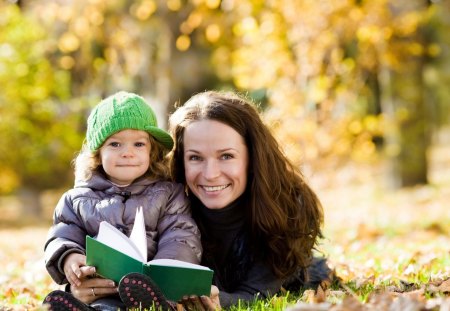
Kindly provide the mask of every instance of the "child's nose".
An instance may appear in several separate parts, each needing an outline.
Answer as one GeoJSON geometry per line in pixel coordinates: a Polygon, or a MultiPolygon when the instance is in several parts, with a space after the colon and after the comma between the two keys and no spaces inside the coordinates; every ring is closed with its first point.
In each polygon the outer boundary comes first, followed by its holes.
{"type": "Polygon", "coordinates": [[[130,146],[124,146],[122,154],[123,157],[127,157],[132,156],[134,155],[133,148],[130,146]]]}

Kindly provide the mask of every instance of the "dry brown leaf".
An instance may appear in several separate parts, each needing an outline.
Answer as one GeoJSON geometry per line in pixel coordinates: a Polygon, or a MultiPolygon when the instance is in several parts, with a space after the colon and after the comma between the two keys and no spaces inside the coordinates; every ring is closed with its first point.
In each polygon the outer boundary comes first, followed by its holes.
{"type": "Polygon", "coordinates": [[[345,291],[341,290],[329,290],[331,291],[327,291],[327,297],[334,297],[342,299],[343,297],[347,295],[347,293],[345,291]]]}
{"type": "Polygon", "coordinates": [[[345,298],[344,299],[341,304],[331,307],[330,311],[364,311],[364,305],[356,299],[352,297],[349,296],[345,298]]]}
{"type": "Polygon", "coordinates": [[[375,280],[375,276],[373,275],[370,276],[365,278],[359,278],[355,279],[355,285],[356,289],[358,289],[365,285],[369,284],[373,284],[375,280]]]}
{"type": "Polygon", "coordinates": [[[369,309],[378,310],[380,311],[389,310],[389,306],[392,304],[393,300],[391,293],[385,292],[382,293],[369,295],[369,299],[367,305],[369,309]]]}
{"type": "Polygon", "coordinates": [[[327,292],[329,291],[323,289],[322,284],[320,285],[319,285],[316,291],[312,290],[305,290],[303,294],[303,295],[305,298],[306,302],[316,304],[321,303],[326,301],[327,292]]]}
{"type": "Polygon", "coordinates": [[[305,301],[309,303],[314,303],[314,301],[315,291],[311,289],[309,289],[304,291],[303,296],[305,297],[305,301]]]}
{"type": "Polygon", "coordinates": [[[12,297],[16,296],[14,289],[10,287],[11,288],[9,288],[5,291],[3,295],[8,298],[8,297],[12,297]]]}
{"type": "Polygon", "coordinates": [[[330,310],[331,305],[328,303],[312,304],[300,302],[299,302],[294,305],[287,308],[286,309],[285,311],[325,311],[330,310]]]}
{"type": "Polygon", "coordinates": [[[445,298],[443,297],[439,297],[435,298],[432,298],[428,300],[427,299],[426,306],[427,310],[435,310],[446,311],[450,311],[450,297],[445,298]]]}
{"type": "Polygon", "coordinates": [[[425,302],[426,300],[425,295],[425,291],[422,287],[421,289],[416,290],[403,293],[402,295],[403,297],[407,297],[410,299],[422,302],[425,302]]]}
{"type": "Polygon", "coordinates": [[[446,293],[450,293],[450,278],[448,278],[448,279],[444,281],[439,285],[438,290],[441,292],[446,293]]]}
{"type": "Polygon", "coordinates": [[[419,311],[423,309],[424,309],[425,305],[421,302],[407,297],[403,295],[402,295],[395,299],[389,308],[389,311],[419,311]]]}
{"type": "Polygon", "coordinates": [[[314,298],[314,303],[320,303],[325,302],[326,298],[326,290],[323,289],[321,285],[319,285],[316,291],[314,298]]]}
{"type": "Polygon", "coordinates": [[[357,232],[357,237],[363,239],[369,239],[369,240],[377,238],[382,235],[384,234],[377,229],[371,228],[367,225],[362,223],[360,224],[359,224],[357,232]]]}

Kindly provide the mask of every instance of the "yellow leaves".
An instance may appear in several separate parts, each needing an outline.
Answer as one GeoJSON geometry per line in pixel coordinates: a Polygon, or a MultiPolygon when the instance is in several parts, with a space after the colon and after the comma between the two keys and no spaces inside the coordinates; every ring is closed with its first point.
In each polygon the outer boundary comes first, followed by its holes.
{"type": "Polygon", "coordinates": [[[325,100],[328,96],[328,94],[330,87],[332,81],[331,81],[330,77],[329,77],[325,75],[320,75],[315,78],[311,79],[309,88],[308,89],[308,95],[309,99],[313,102],[321,102],[325,100]]]}
{"type": "Polygon", "coordinates": [[[363,128],[362,123],[361,124],[360,120],[354,120],[348,125],[348,129],[351,134],[356,135],[360,134],[362,132],[363,128]]]}
{"type": "Polygon", "coordinates": [[[75,61],[73,57],[69,56],[64,56],[59,59],[59,65],[62,69],[66,70],[70,70],[75,65],[75,61]]]}
{"type": "Polygon", "coordinates": [[[235,25],[234,24],[233,31],[234,35],[238,37],[250,36],[256,34],[256,32],[258,28],[256,20],[252,17],[247,17],[243,19],[241,19],[243,20],[235,25]]]}
{"type": "Polygon", "coordinates": [[[210,9],[214,9],[218,8],[221,3],[221,0],[206,0],[205,2],[206,6],[210,9]]]}
{"type": "MultiPolygon", "coordinates": [[[[89,32],[90,31],[90,27],[88,19],[83,16],[79,16],[75,21],[73,25],[73,27],[75,34],[82,37],[86,36],[89,32]]],[[[103,18],[101,15],[101,20],[103,20],[103,18]]]]}
{"type": "Polygon", "coordinates": [[[51,290],[56,289],[56,285],[52,282],[45,269],[45,264],[43,260],[42,246],[45,240],[47,228],[5,229],[3,228],[0,232],[0,247],[2,251],[0,255],[0,259],[3,267],[0,279],[0,309],[2,309],[3,303],[10,303],[5,306],[5,310],[34,310],[41,306],[43,296],[51,290]]]}
{"type": "Polygon", "coordinates": [[[366,42],[371,42],[372,44],[376,44],[381,42],[385,39],[383,31],[378,26],[374,25],[367,25],[358,28],[356,35],[358,39],[359,40],[363,42],[368,41],[366,42]]]}
{"type": "Polygon", "coordinates": [[[150,18],[157,9],[157,5],[154,0],[145,0],[141,2],[133,4],[130,9],[130,12],[134,15],[140,20],[146,20],[150,18]]]}
{"type": "Polygon", "coordinates": [[[219,24],[211,24],[209,25],[208,25],[205,32],[206,38],[209,42],[214,43],[219,40],[220,37],[222,32],[219,24]]]}
{"type": "Polygon", "coordinates": [[[18,63],[14,68],[14,70],[15,76],[20,77],[18,78],[26,76],[29,72],[29,66],[27,64],[23,63],[18,63]]]}
{"type": "MultiPolygon", "coordinates": [[[[85,15],[91,26],[89,27],[95,26],[99,26],[103,24],[104,22],[104,17],[103,13],[98,7],[94,6],[90,6],[85,9],[85,15]]],[[[85,31],[84,30],[83,35],[85,35],[89,32],[85,31]]],[[[87,30],[87,27],[84,29],[87,30]]]]}
{"type": "Polygon", "coordinates": [[[194,11],[193,13],[192,11],[186,21],[182,22],[180,26],[180,31],[185,34],[189,34],[195,29],[200,26],[203,20],[203,16],[201,13],[194,11]]]}
{"type": "Polygon", "coordinates": [[[442,50],[440,46],[438,44],[432,43],[434,44],[430,44],[427,48],[428,55],[430,55],[432,57],[436,57],[441,54],[442,50]]]}
{"type": "Polygon", "coordinates": [[[397,18],[396,21],[395,25],[396,33],[401,36],[409,36],[415,32],[416,32],[423,18],[423,14],[420,12],[413,11],[411,12],[405,13],[405,14],[397,18]]]}
{"type": "Polygon", "coordinates": [[[182,35],[178,37],[176,41],[176,48],[181,51],[185,51],[188,50],[191,44],[191,40],[189,36],[187,35],[182,35]]]}
{"type": "MultiPolygon", "coordinates": [[[[18,187],[20,183],[19,178],[15,172],[8,167],[1,167],[0,170],[0,193],[9,193],[18,187]]],[[[0,119],[1,121],[1,116],[0,119]]]]}
{"type": "Polygon", "coordinates": [[[172,11],[179,11],[181,9],[182,5],[181,1],[179,0],[167,0],[166,3],[168,9],[172,11]]]}
{"type": "Polygon", "coordinates": [[[217,74],[219,78],[223,80],[227,80],[231,79],[231,69],[229,64],[231,63],[230,58],[231,57],[229,48],[225,46],[222,46],[214,51],[212,55],[212,61],[215,65],[217,69],[217,74]]]}
{"type": "Polygon", "coordinates": [[[70,32],[65,32],[59,39],[58,46],[60,50],[64,53],[69,53],[75,51],[79,48],[80,44],[80,40],[77,36],[70,32]]]}

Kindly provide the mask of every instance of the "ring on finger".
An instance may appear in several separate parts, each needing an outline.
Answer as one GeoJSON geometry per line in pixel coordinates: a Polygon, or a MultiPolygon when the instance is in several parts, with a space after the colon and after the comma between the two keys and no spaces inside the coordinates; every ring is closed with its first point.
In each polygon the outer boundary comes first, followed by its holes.
{"type": "Polygon", "coordinates": [[[92,294],[94,297],[96,296],[94,287],[91,288],[92,294]]]}

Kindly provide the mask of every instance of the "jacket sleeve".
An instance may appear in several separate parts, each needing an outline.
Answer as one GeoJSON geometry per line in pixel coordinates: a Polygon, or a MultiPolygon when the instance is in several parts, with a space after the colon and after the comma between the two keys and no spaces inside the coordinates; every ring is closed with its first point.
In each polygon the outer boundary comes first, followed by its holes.
{"type": "Polygon", "coordinates": [[[67,280],[64,274],[63,265],[65,257],[71,253],[78,253],[85,254],[85,239],[86,233],[82,228],[82,226],[73,209],[72,203],[69,195],[67,193],[62,196],[57,205],[53,217],[53,224],[49,231],[44,248],[46,269],[54,281],[59,284],[67,283],[67,280]]]}
{"type": "Polygon", "coordinates": [[[257,261],[250,269],[246,279],[232,292],[227,292],[220,290],[219,297],[222,308],[227,308],[238,303],[241,300],[246,302],[250,302],[256,299],[265,299],[279,292],[282,285],[282,280],[275,276],[271,269],[265,265],[262,261],[257,261]]]}
{"type": "Polygon", "coordinates": [[[169,194],[166,206],[162,210],[164,211],[160,218],[158,225],[159,240],[158,243],[158,250],[155,256],[155,259],[161,258],[176,259],[193,263],[198,264],[201,258],[202,250],[200,238],[200,232],[195,222],[191,216],[190,203],[184,192],[181,184],[172,183],[172,190],[169,194]]]}

